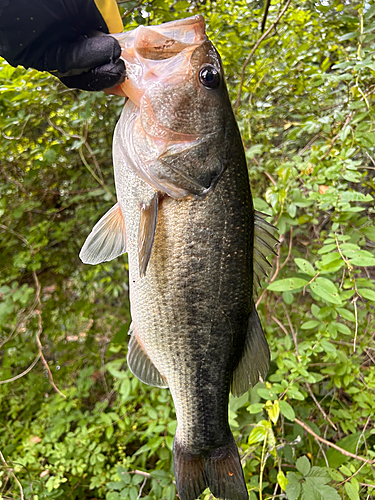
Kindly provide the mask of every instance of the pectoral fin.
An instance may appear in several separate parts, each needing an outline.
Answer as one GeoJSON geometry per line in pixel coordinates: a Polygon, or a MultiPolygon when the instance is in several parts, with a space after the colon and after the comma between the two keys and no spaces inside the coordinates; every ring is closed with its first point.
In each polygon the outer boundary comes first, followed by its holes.
{"type": "Polygon", "coordinates": [[[149,205],[142,204],[141,208],[138,242],[139,270],[140,277],[144,277],[146,273],[147,268],[151,254],[152,248],[156,230],[158,216],[159,194],[156,192],[149,205]]]}
{"type": "Polygon", "coordinates": [[[278,243],[278,239],[274,235],[277,230],[274,226],[268,223],[265,219],[267,215],[257,211],[255,211],[254,220],[254,241],[253,258],[254,276],[253,293],[256,298],[257,296],[257,290],[260,286],[261,280],[267,276],[267,268],[271,266],[267,259],[268,255],[276,253],[273,247],[278,243]]]}
{"type": "Polygon", "coordinates": [[[126,252],[126,240],[125,225],[119,204],[117,202],[96,224],[87,238],[80,252],[79,256],[83,263],[93,265],[107,261],[110,261],[126,252]]]}
{"type": "Polygon", "coordinates": [[[254,303],[253,310],[249,317],[248,324],[248,328],[243,352],[237,367],[234,371],[231,386],[231,390],[233,395],[238,397],[248,390],[250,384],[253,386],[259,381],[259,376],[265,378],[269,369],[270,359],[270,355],[268,345],[264,335],[260,321],[254,303]]]}
{"type": "Polygon", "coordinates": [[[149,385],[164,388],[169,386],[150,359],[145,351],[140,344],[134,331],[133,325],[131,325],[129,331],[131,335],[128,346],[127,361],[129,368],[136,377],[143,382],[149,385]]]}

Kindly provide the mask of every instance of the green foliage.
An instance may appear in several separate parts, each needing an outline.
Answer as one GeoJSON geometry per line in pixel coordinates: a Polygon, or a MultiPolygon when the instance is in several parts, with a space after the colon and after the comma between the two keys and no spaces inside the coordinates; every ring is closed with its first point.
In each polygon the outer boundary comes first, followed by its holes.
{"type": "MultiPolygon", "coordinates": [[[[371,2],[294,2],[245,66],[246,60],[259,37],[265,5],[257,1],[188,1],[154,0],[137,7],[138,1],[121,4],[122,11],[135,8],[125,20],[126,28],[203,13],[209,34],[220,51],[233,104],[242,88],[237,117],[244,141],[256,208],[269,214],[279,230],[281,246],[258,307],[272,352],[271,370],[266,380],[239,398],[230,398],[229,419],[241,452],[251,500],[267,500],[284,493],[289,500],[368,499],[374,494],[375,474],[372,466],[324,444],[298,424],[303,423],[317,435],[355,456],[375,460],[374,442],[375,378],[373,334],[375,327],[374,121],[375,57],[373,53],[375,9],[371,2]]],[[[115,203],[110,141],[124,101],[120,98],[67,90],[50,76],[1,64],[0,122],[3,138],[0,144],[0,223],[1,245],[0,274],[0,381],[12,380],[0,386],[0,495],[4,498],[20,498],[20,486],[26,499],[174,499],[176,494],[173,482],[172,447],[176,423],[170,392],[142,385],[126,368],[125,353],[130,320],[126,256],[98,266],[83,266],[78,258],[80,246],[96,221],[115,203]],[[37,347],[39,338],[55,384],[67,398],[55,393],[37,347]]],[[[271,2],[265,30],[276,20],[281,3],[271,2]]]]}

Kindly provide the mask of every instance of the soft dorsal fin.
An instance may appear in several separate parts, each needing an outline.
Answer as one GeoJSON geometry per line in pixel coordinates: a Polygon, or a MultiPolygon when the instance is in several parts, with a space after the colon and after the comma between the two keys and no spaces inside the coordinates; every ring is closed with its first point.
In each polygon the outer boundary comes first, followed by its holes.
{"type": "Polygon", "coordinates": [[[253,284],[253,295],[257,298],[257,290],[261,285],[262,279],[267,276],[267,267],[271,266],[266,257],[272,253],[276,255],[276,253],[273,247],[278,243],[278,239],[274,236],[277,231],[277,228],[270,224],[265,219],[268,215],[258,211],[255,211],[254,216],[254,237],[253,260],[253,271],[254,275],[253,284]]]}
{"type": "Polygon", "coordinates": [[[110,261],[126,252],[126,240],[125,225],[119,204],[117,202],[96,224],[87,238],[80,252],[79,256],[83,263],[93,265],[107,261],[110,261]]]}
{"type": "Polygon", "coordinates": [[[231,391],[234,396],[238,397],[248,390],[249,385],[253,386],[259,381],[259,377],[265,378],[269,369],[270,361],[270,355],[268,346],[254,303],[253,310],[249,317],[248,324],[248,329],[246,335],[244,349],[239,362],[233,373],[231,385],[231,391]]]}
{"type": "Polygon", "coordinates": [[[159,372],[140,344],[138,340],[132,323],[129,329],[129,334],[131,335],[128,346],[127,360],[128,366],[132,373],[141,381],[149,385],[164,388],[169,386],[166,381],[159,372]]]}
{"type": "Polygon", "coordinates": [[[149,205],[142,204],[141,208],[139,229],[138,244],[139,270],[140,276],[141,278],[145,276],[148,263],[150,258],[155,235],[158,216],[159,194],[156,192],[149,205]]]}

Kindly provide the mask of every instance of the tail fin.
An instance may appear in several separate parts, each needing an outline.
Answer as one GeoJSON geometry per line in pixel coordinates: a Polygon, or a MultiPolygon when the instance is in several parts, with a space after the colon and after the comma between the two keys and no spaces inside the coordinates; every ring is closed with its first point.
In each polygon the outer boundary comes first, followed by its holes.
{"type": "Polygon", "coordinates": [[[230,435],[230,440],[227,444],[208,453],[203,456],[194,455],[186,451],[176,437],[174,443],[174,468],[178,495],[181,500],[193,500],[197,499],[207,486],[216,498],[226,500],[248,500],[248,495],[237,447],[232,435],[230,435]]]}

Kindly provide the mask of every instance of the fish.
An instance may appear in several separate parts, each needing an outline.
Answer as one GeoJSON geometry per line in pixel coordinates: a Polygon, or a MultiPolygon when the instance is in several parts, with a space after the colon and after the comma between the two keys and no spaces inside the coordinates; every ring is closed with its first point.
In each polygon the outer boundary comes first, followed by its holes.
{"type": "Polygon", "coordinates": [[[228,423],[228,395],[240,396],[267,374],[270,361],[269,350],[254,303],[255,294],[269,264],[266,257],[273,252],[276,241],[275,230],[253,206],[243,145],[227,91],[221,58],[205,32],[205,20],[200,14],[192,17],[155,26],[141,26],[129,32],[117,35],[127,70],[127,77],[121,88],[127,99],[114,133],[113,156],[117,203],[97,222],[79,253],[82,261],[92,265],[111,260],[127,252],[129,269],[129,291],[132,319],[127,357],[128,366],[133,374],[148,385],[170,389],[176,410],[177,426],[173,447],[175,480],[180,500],[194,500],[208,487],[214,496],[221,499],[246,500],[248,495],[238,450],[228,423]]]}

